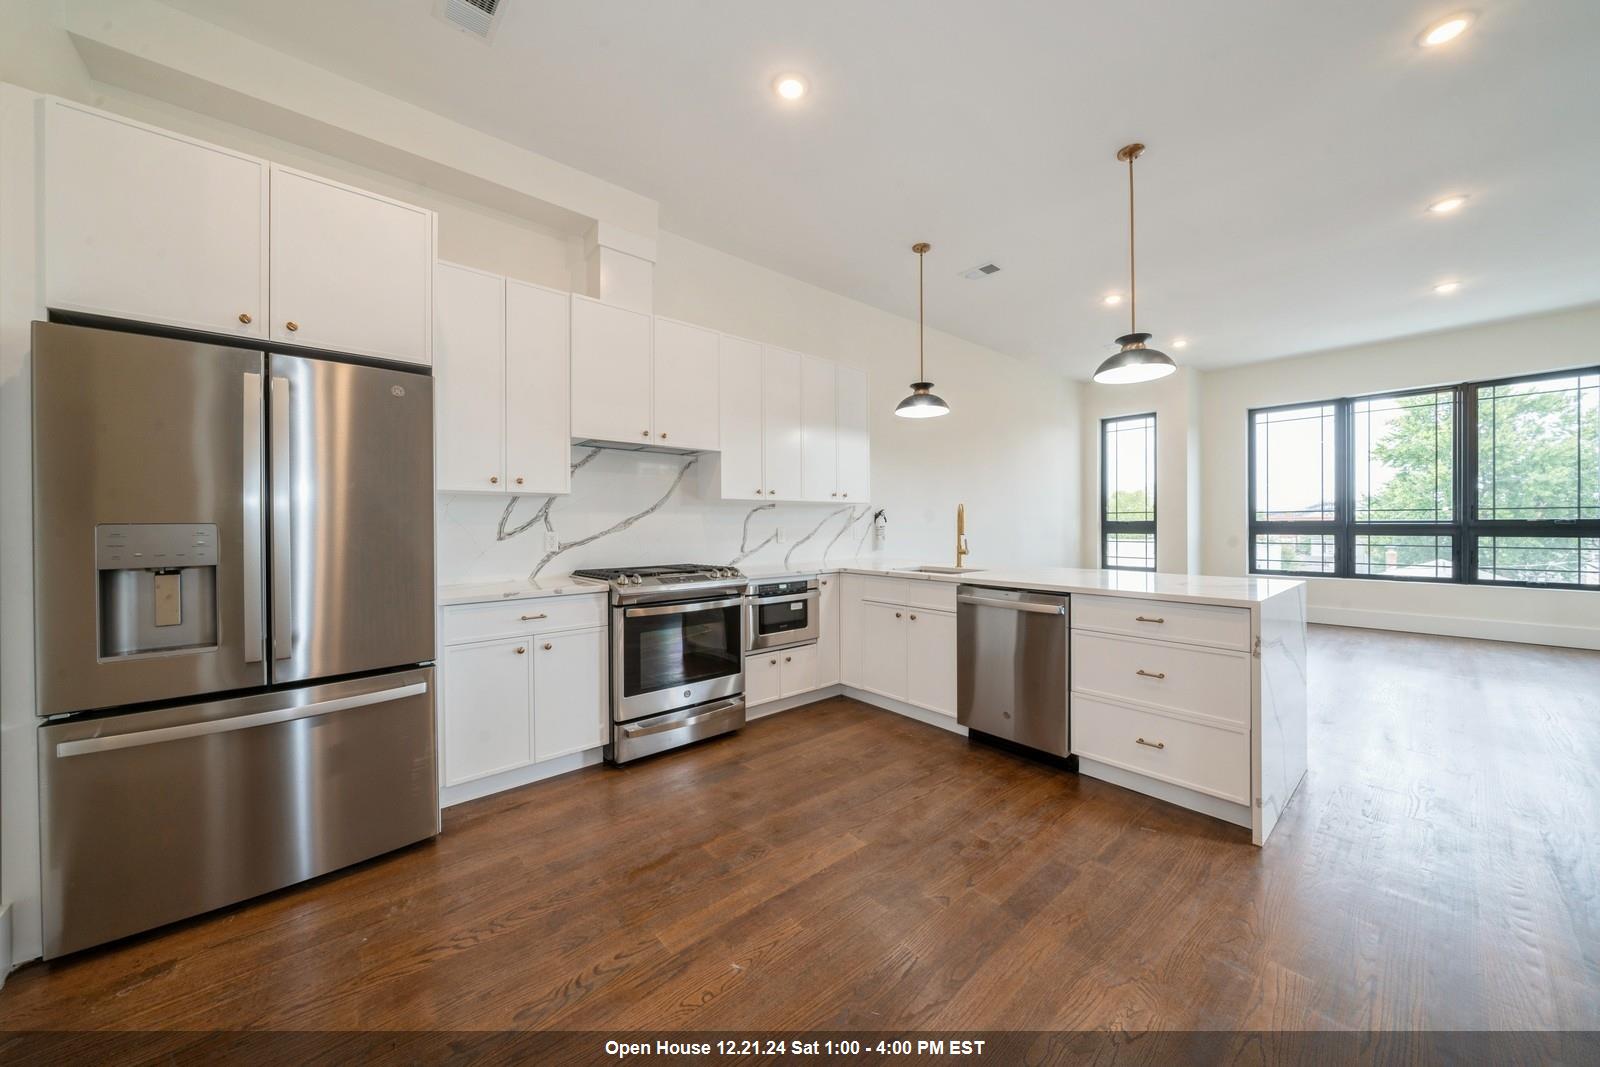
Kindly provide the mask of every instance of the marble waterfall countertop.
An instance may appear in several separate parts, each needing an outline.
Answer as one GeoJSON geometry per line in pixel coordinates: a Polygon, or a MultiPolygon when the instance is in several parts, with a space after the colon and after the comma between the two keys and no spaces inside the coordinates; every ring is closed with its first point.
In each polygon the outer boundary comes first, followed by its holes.
{"type": "MultiPolygon", "coordinates": [[[[1074,594],[1090,594],[1232,606],[1248,606],[1261,603],[1303,586],[1301,579],[1233,577],[1055,567],[1019,568],[976,568],[959,575],[913,571],[920,564],[912,561],[849,560],[836,563],[789,566],[765,565],[747,566],[742,569],[751,580],[764,581],[790,576],[835,573],[851,573],[907,579],[972,584],[1074,594]]],[[[563,574],[537,578],[441,586],[436,597],[440,606],[601,593],[607,590],[606,584],[563,574]]]]}

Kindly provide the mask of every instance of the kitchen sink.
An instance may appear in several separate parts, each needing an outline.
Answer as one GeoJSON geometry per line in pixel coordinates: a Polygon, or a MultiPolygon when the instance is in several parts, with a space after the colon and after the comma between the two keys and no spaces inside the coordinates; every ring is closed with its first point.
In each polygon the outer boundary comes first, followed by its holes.
{"type": "Polygon", "coordinates": [[[961,574],[970,573],[983,570],[982,568],[968,567],[955,567],[931,565],[912,567],[894,568],[899,571],[917,573],[944,574],[961,574]]]}

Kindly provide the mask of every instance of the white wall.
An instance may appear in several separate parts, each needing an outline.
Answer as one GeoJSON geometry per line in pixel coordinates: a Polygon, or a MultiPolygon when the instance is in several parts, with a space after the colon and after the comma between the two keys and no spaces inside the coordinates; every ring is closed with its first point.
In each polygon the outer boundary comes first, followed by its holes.
{"type": "MultiPolygon", "coordinates": [[[[1247,549],[1247,413],[1250,408],[1592,365],[1600,360],[1600,305],[1555,313],[1208,372],[1200,375],[1203,480],[1205,488],[1202,512],[1203,572],[1222,575],[1245,574],[1247,549]]],[[[1596,648],[1600,648],[1600,591],[1552,590],[1308,578],[1309,610],[1312,621],[1596,648]]]]}
{"type": "Polygon", "coordinates": [[[1102,419],[1128,415],[1152,413],[1156,414],[1157,446],[1156,463],[1157,571],[1172,573],[1187,573],[1200,571],[1199,470],[1199,450],[1194,446],[1198,431],[1199,373],[1182,367],[1175,373],[1154,382],[1129,385],[1104,385],[1091,382],[1081,385],[1081,479],[1085,490],[1080,510],[1081,567],[1099,568],[1102,563],[1099,491],[1102,419]]]}

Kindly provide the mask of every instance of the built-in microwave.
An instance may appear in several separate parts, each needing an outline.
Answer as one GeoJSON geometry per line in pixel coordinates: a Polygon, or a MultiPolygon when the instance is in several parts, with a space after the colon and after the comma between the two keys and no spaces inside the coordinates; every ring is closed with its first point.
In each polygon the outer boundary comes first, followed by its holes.
{"type": "Polygon", "coordinates": [[[818,638],[818,582],[815,576],[805,576],[764,583],[752,583],[747,601],[747,617],[745,629],[749,650],[770,650],[815,642],[818,638]]]}

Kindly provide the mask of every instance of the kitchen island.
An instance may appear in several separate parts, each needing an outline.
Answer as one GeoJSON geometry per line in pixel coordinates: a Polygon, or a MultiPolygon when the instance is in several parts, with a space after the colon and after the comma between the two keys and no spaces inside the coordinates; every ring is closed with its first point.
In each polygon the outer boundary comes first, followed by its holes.
{"type": "Polygon", "coordinates": [[[1305,774],[1307,764],[1306,585],[1291,579],[1222,577],[1066,568],[969,568],[959,574],[934,571],[907,564],[844,564],[841,621],[844,692],[959,732],[954,720],[956,587],[961,584],[1068,594],[1070,601],[1070,746],[1082,773],[1250,828],[1254,844],[1265,843],[1305,774]]]}

